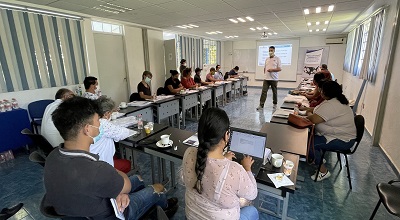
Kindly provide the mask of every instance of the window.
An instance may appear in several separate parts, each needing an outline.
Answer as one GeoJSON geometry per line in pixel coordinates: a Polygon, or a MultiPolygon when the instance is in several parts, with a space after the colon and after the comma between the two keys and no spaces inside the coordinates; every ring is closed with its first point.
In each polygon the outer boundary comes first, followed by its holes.
{"type": "Polygon", "coordinates": [[[123,26],[121,25],[114,24],[102,22],[96,21],[92,21],[92,30],[96,32],[99,32],[117,34],[122,35],[123,33],[123,26]]]}
{"type": "Polygon", "coordinates": [[[362,35],[361,49],[358,63],[358,67],[356,67],[360,70],[363,64],[364,59],[365,55],[365,52],[368,40],[368,36],[370,24],[370,19],[365,23],[363,24],[362,33],[361,37],[362,35]]]}
{"type": "Polygon", "coordinates": [[[203,39],[203,63],[206,64],[217,64],[217,41],[203,39]]]}

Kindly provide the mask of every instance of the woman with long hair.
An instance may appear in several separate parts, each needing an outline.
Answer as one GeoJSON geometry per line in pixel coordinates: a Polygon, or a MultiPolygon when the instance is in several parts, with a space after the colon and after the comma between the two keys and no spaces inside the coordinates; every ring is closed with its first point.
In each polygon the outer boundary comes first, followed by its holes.
{"type": "Polygon", "coordinates": [[[199,85],[195,83],[194,79],[191,76],[192,72],[192,68],[186,68],[185,70],[184,68],[181,79],[181,84],[187,89],[194,88],[199,85]]]}
{"type": "Polygon", "coordinates": [[[251,171],[251,167],[254,161],[250,156],[246,156],[241,162],[241,165],[231,159],[235,157],[234,153],[227,151],[230,141],[230,126],[229,119],[225,111],[218,108],[209,108],[204,111],[199,121],[198,128],[198,134],[199,144],[198,148],[191,147],[186,150],[183,161],[183,177],[186,188],[185,199],[186,206],[185,210],[187,219],[229,219],[233,220],[244,219],[258,220],[258,212],[256,208],[252,206],[241,207],[240,200],[242,198],[249,200],[255,199],[257,195],[257,183],[251,171]]]}
{"type": "MultiPolygon", "coordinates": [[[[349,103],[347,99],[344,95],[340,86],[336,81],[328,81],[323,84],[321,90],[321,95],[324,101],[313,109],[313,112],[307,112],[307,117],[312,123],[316,124],[315,131],[316,135],[314,137],[314,152],[309,151],[309,156],[314,158],[314,163],[319,164],[320,162],[322,150],[345,150],[349,149],[354,145],[356,136],[356,130],[353,113],[351,109],[348,105],[349,103]]],[[[327,178],[331,175],[323,163],[321,167],[317,180],[317,182],[327,178]]],[[[315,174],[310,177],[315,180],[315,174]]]]}

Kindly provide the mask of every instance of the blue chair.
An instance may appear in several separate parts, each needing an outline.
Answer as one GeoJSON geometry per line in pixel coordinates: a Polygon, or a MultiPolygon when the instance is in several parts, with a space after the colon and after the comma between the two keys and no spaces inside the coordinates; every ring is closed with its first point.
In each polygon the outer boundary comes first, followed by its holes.
{"type": "Polygon", "coordinates": [[[28,111],[31,119],[31,123],[32,131],[33,129],[36,134],[39,134],[37,126],[41,126],[43,116],[46,108],[50,103],[54,102],[54,100],[37,100],[39,101],[31,102],[28,106],[28,111]]]}

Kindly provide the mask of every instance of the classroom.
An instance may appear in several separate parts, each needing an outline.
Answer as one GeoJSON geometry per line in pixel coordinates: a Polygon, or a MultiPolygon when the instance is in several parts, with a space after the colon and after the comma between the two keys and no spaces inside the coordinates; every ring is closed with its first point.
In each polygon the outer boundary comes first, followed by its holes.
{"type": "Polygon", "coordinates": [[[0,219],[304,219],[398,219],[400,215],[400,136],[400,120],[396,111],[400,98],[395,83],[400,81],[400,61],[399,24],[400,2],[395,0],[76,0],[0,0],[0,186],[0,219]]]}

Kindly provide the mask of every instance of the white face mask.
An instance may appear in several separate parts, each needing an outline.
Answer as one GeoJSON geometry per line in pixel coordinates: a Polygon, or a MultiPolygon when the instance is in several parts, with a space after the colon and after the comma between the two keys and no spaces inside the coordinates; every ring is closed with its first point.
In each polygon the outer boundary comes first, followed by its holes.
{"type": "Polygon", "coordinates": [[[270,57],[271,56],[274,56],[274,52],[269,52],[270,57]]]}

